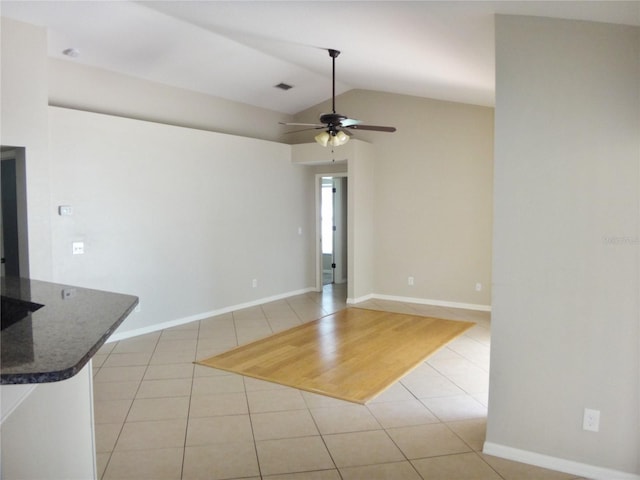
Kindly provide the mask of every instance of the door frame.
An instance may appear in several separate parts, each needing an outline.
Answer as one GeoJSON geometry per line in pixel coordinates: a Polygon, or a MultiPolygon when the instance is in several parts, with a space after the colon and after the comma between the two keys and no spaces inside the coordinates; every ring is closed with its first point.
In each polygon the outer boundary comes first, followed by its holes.
{"type": "MultiPolygon", "coordinates": [[[[0,148],[0,161],[11,161],[15,162],[15,178],[11,180],[15,182],[15,198],[11,198],[11,202],[15,204],[16,223],[9,233],[4,231],[4,218],[3,222],[2,235],[11,235],[18,251],[13,252],[15,262],[17,259],[17,272],[8,272],[8,273],[17,274],[22,277],[29,277],[29,252],[27,210],[26,177],[26,156],[24,147],[18,147],[1,145],[0,148]]],[[[7,273],[2,267],[2,277],[7,273]]],[[[8,252],[2,252],[6,255],[8,252]]]]}
{"type": "MultiPolygon", "coordinates": [[[[322,246],[321,241],[322,236],[321,213],[321,204],[322,196],[321,192],[322,186],[322,177],[347,178],[347,189],[348,187],[348,172],[336,172],[334,173],[315,173],[315,220],[316,240],[315,255],[316,277],[316,291],[320,292],[323,288],[322,246]]],[[[348,227],[345,233],[345,244],[343,248],[348,259],[348,227]]],[[[349,202],[345,196],[344,202],[349,202]]],[[[347,221],[343,222],[348,225],[347,221]]]]}

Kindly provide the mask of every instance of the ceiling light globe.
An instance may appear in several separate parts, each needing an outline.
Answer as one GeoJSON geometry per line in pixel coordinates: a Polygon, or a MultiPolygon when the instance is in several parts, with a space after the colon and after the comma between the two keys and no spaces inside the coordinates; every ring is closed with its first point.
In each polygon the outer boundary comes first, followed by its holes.
{"type": "Polygon", "coordinates": [[[347,135],[342,131],[338,131],[331,135],[331,137],[328,142],[330,146],[340,146],[346,143],[349,139],[348,135],[347,135]]]}
{"type": "Polygon", "coordinates": [[[339,131],[336,135],[336,139],[340,142],[339,145],[343,145],[348,142],[350,137],[343,131],[339,131]]]}
{"type": "Polygon", "coordinates": [[[316,142],[321,145],[321,146],[326,147],[330,139],[330,136],[328,132],[324,131],[314,137],[316,142]]]}

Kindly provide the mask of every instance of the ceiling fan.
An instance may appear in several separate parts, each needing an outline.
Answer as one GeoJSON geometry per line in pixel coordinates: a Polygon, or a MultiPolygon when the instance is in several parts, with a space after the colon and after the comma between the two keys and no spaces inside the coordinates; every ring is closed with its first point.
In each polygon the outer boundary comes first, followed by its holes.
{"type": "Polygon", "coordinates": [[[320,115],[320,123],[313,124],[309,123],[291,123],[279,122],[283,125],[292,126],[306,126],[311,128],[297,131],[314,130],[323,130],[315,138],[316,142],[323,146],[337,146],[345,144],[353,134],[351,130],[365,130],[385,132],[395,132],[397,128],[389,126],[379,126],[362,124],[359,120],[348,118],[347,116],[337,113],[335,107],[335,60],[341,52],[334,49],[328,49],[329,54],[332,59],[332,113],[328,113],[320,115]]]}

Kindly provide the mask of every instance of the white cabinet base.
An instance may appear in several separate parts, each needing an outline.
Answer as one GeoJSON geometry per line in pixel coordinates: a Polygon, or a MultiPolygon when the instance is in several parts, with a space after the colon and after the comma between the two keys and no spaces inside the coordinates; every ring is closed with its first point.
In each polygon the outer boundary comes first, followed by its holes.
{"type": "Polygon", "coordinates": [[[5,420],[0,427],[0,448],[1,452],[0,475],[2,480],[49,479],[85,480],[96,478],[96,460],[93,409],[92,372],[91,361],[77,375],[65,381],[43,384],[39,384],[5,420]]]}

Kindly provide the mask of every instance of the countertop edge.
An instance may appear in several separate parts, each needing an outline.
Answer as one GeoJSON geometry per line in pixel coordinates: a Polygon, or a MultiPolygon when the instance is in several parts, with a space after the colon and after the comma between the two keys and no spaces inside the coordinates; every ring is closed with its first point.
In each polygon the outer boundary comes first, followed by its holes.
{"type": "Polygon", "coordinates": [[[66,380],[74,376],[80,372],[89,361],[106,342],[106,341],[124,321],[139,303],[139,297],[130,296],[136,299],[132,304],[112,325],[85,354],[79,359],[77,363],[65,369],[54,371],[34,373],[12,373],[0,374],[0,385],[5,385],[51,383],[66,380]]]}

